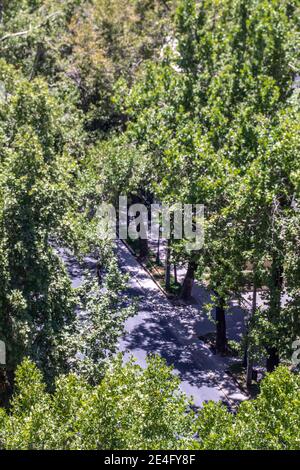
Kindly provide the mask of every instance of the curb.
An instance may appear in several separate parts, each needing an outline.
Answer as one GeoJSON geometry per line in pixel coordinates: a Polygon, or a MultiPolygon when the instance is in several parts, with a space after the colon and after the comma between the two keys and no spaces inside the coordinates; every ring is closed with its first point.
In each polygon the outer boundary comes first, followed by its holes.
{"type": "Polygon", "coordinates": [[[148,274],[159,289],[164,295],[170,304],[171,305],[173,305],[170,300],[168,294],[161,286],[154,277],[152,273],[150,271],[142,262],[136,255],[136,254],[132,248],[127,244],[125,240],[121,239],[121,241],[128,250],[134,257],[135,259],[139,264],[148,274]]]}

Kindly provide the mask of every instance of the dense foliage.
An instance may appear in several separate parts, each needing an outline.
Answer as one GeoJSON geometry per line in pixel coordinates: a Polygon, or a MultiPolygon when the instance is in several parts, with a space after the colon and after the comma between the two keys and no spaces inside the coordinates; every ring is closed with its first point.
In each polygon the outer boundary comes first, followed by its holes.
{"type": "Polygon", "coordinates": [[[281,358],[290,357],[292,338],[299,336],[299,289],[299,211],[295,211],[295,202],[299,197],[299,91],[296,82],[299,59],[299,31],[297,2],[280,0],[272,2],[256,1],[210,1],[198,3],[193,1],[180,2],[176,17],[174,39],[160,61],[145,64],[130,91],[126,93],[126,83],[119,81],[116,98],[120,108],[130,116],[126,134],[129,141],[139,146],[144,163],[139,160],[133,168],[134,174],[144,176],[136,179],[136,192],[167,203],[201,203],[205,205],[205,242],[203,250],[187,255],[184,243],[173,241],[172,250],[175,258],[190,264],[182,290],[182,297],[188,300],[195,275],[204,276],[208,285],[214,291],[214,302],[217,312],[217,348],[221,353],[226,351],[225,311],[227,302],[233,295],[239,296],[248,289],[262,290],[266,308],[253,314],[251,342],[256,352],[268,356],[267,368],[272,371],[281,358]]]}
{"type": "Polygon", "coordinates": [[[89,134],[85,131],[86,117],[82,110],[81,90],[67,75],[68,66],[62,44],[56,51],[53,44],[65,30],[73,15],[79,14],[80,2],[25,2],[1,2],[1,48],[0,75],[1,88],[0,115],[1,164],[0,183],[0,336],[6,347],[7,364],[0,374],[1,396],[5,400],[13,384],[14,370],[24,356],[28,356],[41,367],[50,387],[58,373],[79,370],[92,381],[100,377],[108,359],[115,350],[116,341],[123,328],[125,318],[134,312],[124,297],[121,303],[120,297],[127,284],[118,269],[111,244],[102,245],[97,239],[96,226],[90,215],[89,188],[85,181],[85,163],[89,134]],[[93,252],[102,271],[103,283],[101,291],[90,282],[78,290],[73,289],[64,264],[61,250],[72,249],[80,264],[86,254],[93,252]],[[78,310],[85,310],[84,322],[78,316],[78,310]]]}
{"type": "Polygon", "coordinates": [[[299,393],[300,389],[299,376],[291,374],[286,368],[281,367],[264,379],[259,397],[252,401],[243,403],[235,416],[228,412],[225,406],[211,402],[205,405],[196,416],[185,396],[180,392],[178,379],[159,357],[148,358],[148,366],[144,370],[132,362],[122,365],[122,358],[116,359],[99,386],[92,387],[75,375],[71,375],[57,379],[55,392],[51,395],[46,392],[41,373],[30,361],[26,360],[18,369],[16,376],[16,393],[11,404],[11,409],[8,414],[0,410],[0,447],[7,449],[188,449],[300,449],[300,442],[298,428],[300,413],[299,393]]]}
{"type": "MultiPolygon", "coordinates": [[[[299,20],[299,3],[292,0],[0,0],[0,340],[6,342],[7,364],[0,369],[0,411],[0,447],[30,449],[176,449],[299,449],[299,375],[290,371],[293,340],[300,336],[300,205],[299,20]],[[171,240],[167,246],[165,287],[170,290],[170,263],[188,268],[180,292],[183,301],[190,301],[194,279],[203,281],[212,294],[212,303],[206,306],[216,317],[216,353],[227,353],[226,314],[230,300],[252,290],[253,304],[243,345],[248,366],[256,359],[266,359],[266,370],[275,371],[263,380],[259,397],[242,405],[234,416],[222,405],[210,403],[196,414],[179,388],[179,381],[159,358],[152,357],[144,371],[132,362],[122,366],[122,359],[112,360],[125,320],[135,312],[133,301],[126,296],[126,278],[120,273],[112,241],[97,239],[97,205],[103,201],[117,204],[119,195],[128,195],[128,202],[205,204],[205,244],[201,251],[187,252],[187,240],[171,240]],[[71,254],[83,270],[86,255],[94,256],[97,274],[75,289],[69,279],[65,258],[71,254]],[[264,303],[255,302],[258,291],[264,303]]],[[[145,258],[149,253],[146,241],[139,249],[145,258]]]]}

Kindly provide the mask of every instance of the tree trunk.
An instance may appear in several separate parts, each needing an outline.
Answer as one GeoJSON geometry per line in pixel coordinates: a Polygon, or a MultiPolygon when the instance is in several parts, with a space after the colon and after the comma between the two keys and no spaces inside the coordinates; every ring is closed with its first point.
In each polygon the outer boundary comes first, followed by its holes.
{"type": "Polygon", "coordinates": [[[225,309],[225,305],[224,300],[225,299],[221,298],[218,305],[216,307],[216,352],[218,353],[225,354],[227,350],[226,324],[225,309]]]}
{"type": "Polygon", "coordinates": [[[267,349],[268,356],[266,364],[267,372],[273,372],[277,366],[278,366],[280,361],[279,356],[277,349],[278,348],[273,347],[267,349]]]}
{"type": "Polygon", "coordinates": [[[171,241],[167,240],[166,252],[165,265],[165,287],[168,292],[170,289],[171,272],[170,257],[170,242],[171,241]]]}
{"type": "Polygon", "coordinates": [[[243,368],[247,368],[248,354],[247,345],[246,343],[243,356],[242,365],[243,368]]]}
{"type": "Polygon", "coordinates": [[[139,241],[140,249],[140,257],[143,258],[147,258],[149,252],[148,241],[147,239],[141,239],[140,237],[139,241]]]}
{"type": "MultiPolygon", "coordinates": [[[[251,348],[249,344],[248,343],[247,348],[246,367],[247,367],[246,376],[246,384],[247,386],[251,386],[252,382],[253,370],[253,361],[251,355],[251,348]]],[[[257,306],[257,290],[256,285],[254,279],[253,294],[252,302],[251,317],[252,317],[255,313],[257,306]]]]}
{"type": "Polygon", "coordinates": [[[32,68],[30,76],[30,80],[32,80],[34,79],[43,60],[45,52],[44,50],[44,46],[42,43],[38,43],[33,65],[32,68]]]}
{"type": "Polygon", "coordinates": [[[99,286],[103,285],[102,284],[102,266],[100,262],[98,260],[96,267],[96,273],[98,281],[99,286]]]}
{"type": "Polygon", "coordinates": [[[159,265],[160,263],[160,239],[158,236],[157,245],[156,260],[156,264],[159,265]]]}
{"type": "Polygon", "coordinates": [[[11,398],[13,394],[13,390],[14,380],[15,375],[13,371],[8,371],[3,367],[1,368],[0,369],[0,407],[7,408],[9,407],[9,403],[11,398]]]}
{"type": "Polygon", "coordinates": [[[181,294],[180,296],[182,300],[188,300],[191,298],[192,290],[194,284],[194,280],[195,274],[197,267],[197,263],[193,261],[189,261],[188,268],[182,285],[181,294]]]}
{"type": "Polygon", "coordinates": [[[174,282],[176,285],[178,281],[177,276],[177,267],[175,262],[174,265],[174,282]]]}
{"type": "MultiPolygon", "coordinates": [[[[270,320],[276,322],[280,316],[281,306],[281,297],[283,282],[283,269],[281,264],[274,257],[273,261],[272,274],[272,282],[270,296],[270,320]]],[[[272,372],[280,363],[279,352],[275,346],[267,347],[268,357],[266,363],[266,367],[268,372],[272,372]]]]}
{"type": "Polygon", "coordinates": [[[251,358],[251,356],[248,356],[247,361],[246,378],[246,386],[249,387],[252,385],[253,371],[253,361],[251,358]]]}

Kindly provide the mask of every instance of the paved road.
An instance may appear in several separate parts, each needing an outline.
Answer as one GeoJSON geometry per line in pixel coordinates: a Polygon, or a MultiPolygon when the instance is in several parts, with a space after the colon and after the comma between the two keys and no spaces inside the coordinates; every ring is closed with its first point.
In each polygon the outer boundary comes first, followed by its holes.
{"type": "MultiPolygon", "coordinates": [[[[247,398],[225,372],[229,364],[230,360],[212,354],[208,346],[198,339],[198,335],[215,329],[213,324],[204,313],[201,305],[175,307],[171,304],[152,279],[122,243],[117,241],[117,251],[121,268],[129,274],[129,293],[138,298],[139,305],[138,314],[126,321],[124,337],[119,339],[119,351],[123,352],[125,360],[134,355],[139,364],[144,367],[146,363],[146,355],[153,353],[159,354],[166,360],[167,364],[174,366],[174,373],[179,375],[181,382],[181,389],[194,400],[196,406],[201,406],[203,402],[210,400],[223,402],[231,408],[241,401],[247,398]]],[[[74,288],[81,285],[84,279],[85,270],[96,273],[96,261],[91,256],[85,259],[84,265],[79,265],[76,259],[66,251],[58,250],[67,268],[74,288]]],[[[206,290],[199,286],[195,289],[203,289],[198,293],[204,303],[210,300],[206,290]]],[[[231,321],[235,328],[233,337],[239,329],[238,317],[231,321]]]]}
{"type": "Polygon", "coordinates": [[[135,317],[128,319],[125,325],[126,333],[119,343],[119,350],[125,353],[125,360],[132,354],[140,365],[144,367],[147,354],[152,353],[159,353],[181,378],[181,389],[193,398],[197,407],[207,400],[223,401],[230,407],[247,398],[239,389],[225,371],[229,363],[229,359],[213,355],[208,346],[198,339],[197,327],[203,322],[206,328],[213,332],[214,326],[201,311],[198,307],[173,307],[149,275],[141,266],[122,243],[118,241],[118,253],[120,264],[130,276],[129,287],[131,294],[139,297],[139,312],[135,317]]]}

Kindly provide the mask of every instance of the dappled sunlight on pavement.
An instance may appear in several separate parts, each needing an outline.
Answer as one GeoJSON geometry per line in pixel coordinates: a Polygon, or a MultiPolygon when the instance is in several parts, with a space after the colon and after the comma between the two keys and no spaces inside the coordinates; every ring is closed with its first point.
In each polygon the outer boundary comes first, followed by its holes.
{"type": "Polygon", "coordinates": [[[222,401],[231,407],[248,398],[241,391],[226,372],[231,359],[221,357],[213,354],[207,345],[198,339],[199,329],[199,323],[203,322],[207,331],[213,331],[214,325],[209,319],[202,317],[198,304],[190,306],[173,306],[149,275],[122,243],[118,241],[118,254],[120,265],[124,271],[130,274],[129,287],[130,293],[138,296],[139,310],[136,316],[127,320],[126,325],[126,333],[119,343],[119,351],[126,352],[125,360],[134,355],[140,365],[145,367],[145,359],[148,354],[156,353],[162,356],[168,364],[174,366],[174,372],[181,378],[181,389],[193,398],[196,406],[200,406],[204,402],[209,400],[222,401]]]}

